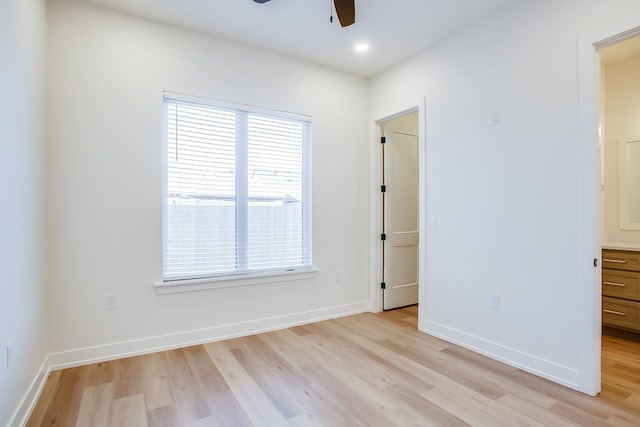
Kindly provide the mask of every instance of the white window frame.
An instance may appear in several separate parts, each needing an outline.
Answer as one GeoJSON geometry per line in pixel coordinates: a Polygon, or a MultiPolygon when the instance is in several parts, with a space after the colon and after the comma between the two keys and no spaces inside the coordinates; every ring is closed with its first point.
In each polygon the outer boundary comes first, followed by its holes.
{"type": "MultiPolygon", "coordinates": [[[[168,178],[168,152],[167,139],[168,135],[167,110],[166,100],[203,105],[218,109],[227,109],[239,112],[259,114],[277,118],[294,120],[308,123],[304,132],[308,132],[303,141],[302,169],[303,173],[302,187],[303,201],[303,228],[309,241],[309,258],[313,261],[312,240],[312,186],[311,137],[310,133],[311,123],[311,117],[304,115],[239,104],[164,91],[163,96],[163,133],[162,144],[163,148],[162,193],[162,206],[163,248],[164,246],[164,229],[166,218],[168,178]]],[[[318,271],[310,262],[310,265],[252,272],[243,272],[216,274],[205,277],[165,280],[164,278],[154,283],[157,293],[163,294],[242,286],[265,284],[310,279],[317,277],[318,271]]],[[[240,169],[236,171],[239,179],[247,179],[247,172],[240,169]]],[[[239,208],[236,216],[246,215],[246,209],[239,208]]],[[[240,114],[246,118],[247,114],[240,114]]]]}

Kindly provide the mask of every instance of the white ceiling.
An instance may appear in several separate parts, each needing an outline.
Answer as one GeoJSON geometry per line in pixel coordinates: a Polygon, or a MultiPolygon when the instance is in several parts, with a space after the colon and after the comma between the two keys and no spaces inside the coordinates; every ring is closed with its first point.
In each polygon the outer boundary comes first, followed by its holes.
{"type": "Polygon", "coordinates": [[[410,57],[467,26],[474,21],[515,0],[356,0],[356,24],[346,28],[341,28],[336,17],[332,25],[329,21],[331,0],[275,0],[262,4],[247,0],[84,0],[100,5],[158,21],[202,32],[266,49],[366,77],[374,75],[410,57]],[[358,42],[370,43],[371,48],[369,52],[357,55],[352,48],[358,42]]]}

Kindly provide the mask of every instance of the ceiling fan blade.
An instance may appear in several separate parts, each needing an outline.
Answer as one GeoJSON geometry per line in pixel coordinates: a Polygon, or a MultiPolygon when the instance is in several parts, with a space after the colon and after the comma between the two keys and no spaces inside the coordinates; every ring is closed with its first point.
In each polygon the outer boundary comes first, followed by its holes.
{"type": "Polygon", "coordinates": [[[334,0],[335,9],[342,27],[346,27],[355,23],[355,0],[334,0]]]}

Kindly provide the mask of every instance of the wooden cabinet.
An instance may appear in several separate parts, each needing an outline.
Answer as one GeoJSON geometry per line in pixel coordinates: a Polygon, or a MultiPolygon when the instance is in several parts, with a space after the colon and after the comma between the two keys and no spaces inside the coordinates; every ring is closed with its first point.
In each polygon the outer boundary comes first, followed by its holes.
{"type": "Polygon", "coordinates": [[[636,331],[640,331],[640,251],[603,249],[602,289],[603,296],[602,307],[603,311],[602,318],[604,325],[636,331]]]}

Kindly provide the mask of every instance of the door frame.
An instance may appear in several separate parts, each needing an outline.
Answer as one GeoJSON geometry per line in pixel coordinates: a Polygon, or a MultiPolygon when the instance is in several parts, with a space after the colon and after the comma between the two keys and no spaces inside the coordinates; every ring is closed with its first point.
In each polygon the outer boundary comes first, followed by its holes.
{"type": "Polygon", "coordinates": [[[389,115],[376,119],[372,133],[374,137],[370,147],[370,207],[369,211],[370,237],[370,250],[369,262],[370,270],[369,275],[370,279],[369,308],[371,312],[381,312],[383,308],[383,292],[380,286],[382,279],[382,268],[381,264],[383,247],[380,238],[382,228],[382,196],[380,189],[382,178],[380,139],[382,135],[382,123],[413,112],[418,112],[418,228],[419,235],[418,252],[418,301],[419,305],[418,316],[418,329],[420,329],[420,320],[426,292],[426,233],[426,188],[427,184],[426,175],[426,98],[423,97],[420,101],[413,105],[389,115]]]}
{"type": "MultiPolygon", "coordinates": [[[[601,69],[600,49],[635,36],[640,35],[640,27],[617,22],[607,28],[603,28],[579,39],[577,44],[578,82],[577,94],[578,98],[578,120],[579,196],[580,259],[587,261],[588,259],[601,260],[602,232],[601,167],[601,138],[600,134],[601,116],[601,69]]],[[[594,396],[601,391],[601,344],[602,298],[601,261],[596,268],[586,268],[586,261],[580,276],[582,282],[591,284],[591,291],[584,319],[586,326],[584,339],[592,343],[592,352],[588,354],[581,354],[579,362],[581,369],[585,374],[582,380],[581,389],[594,396]]]]}

